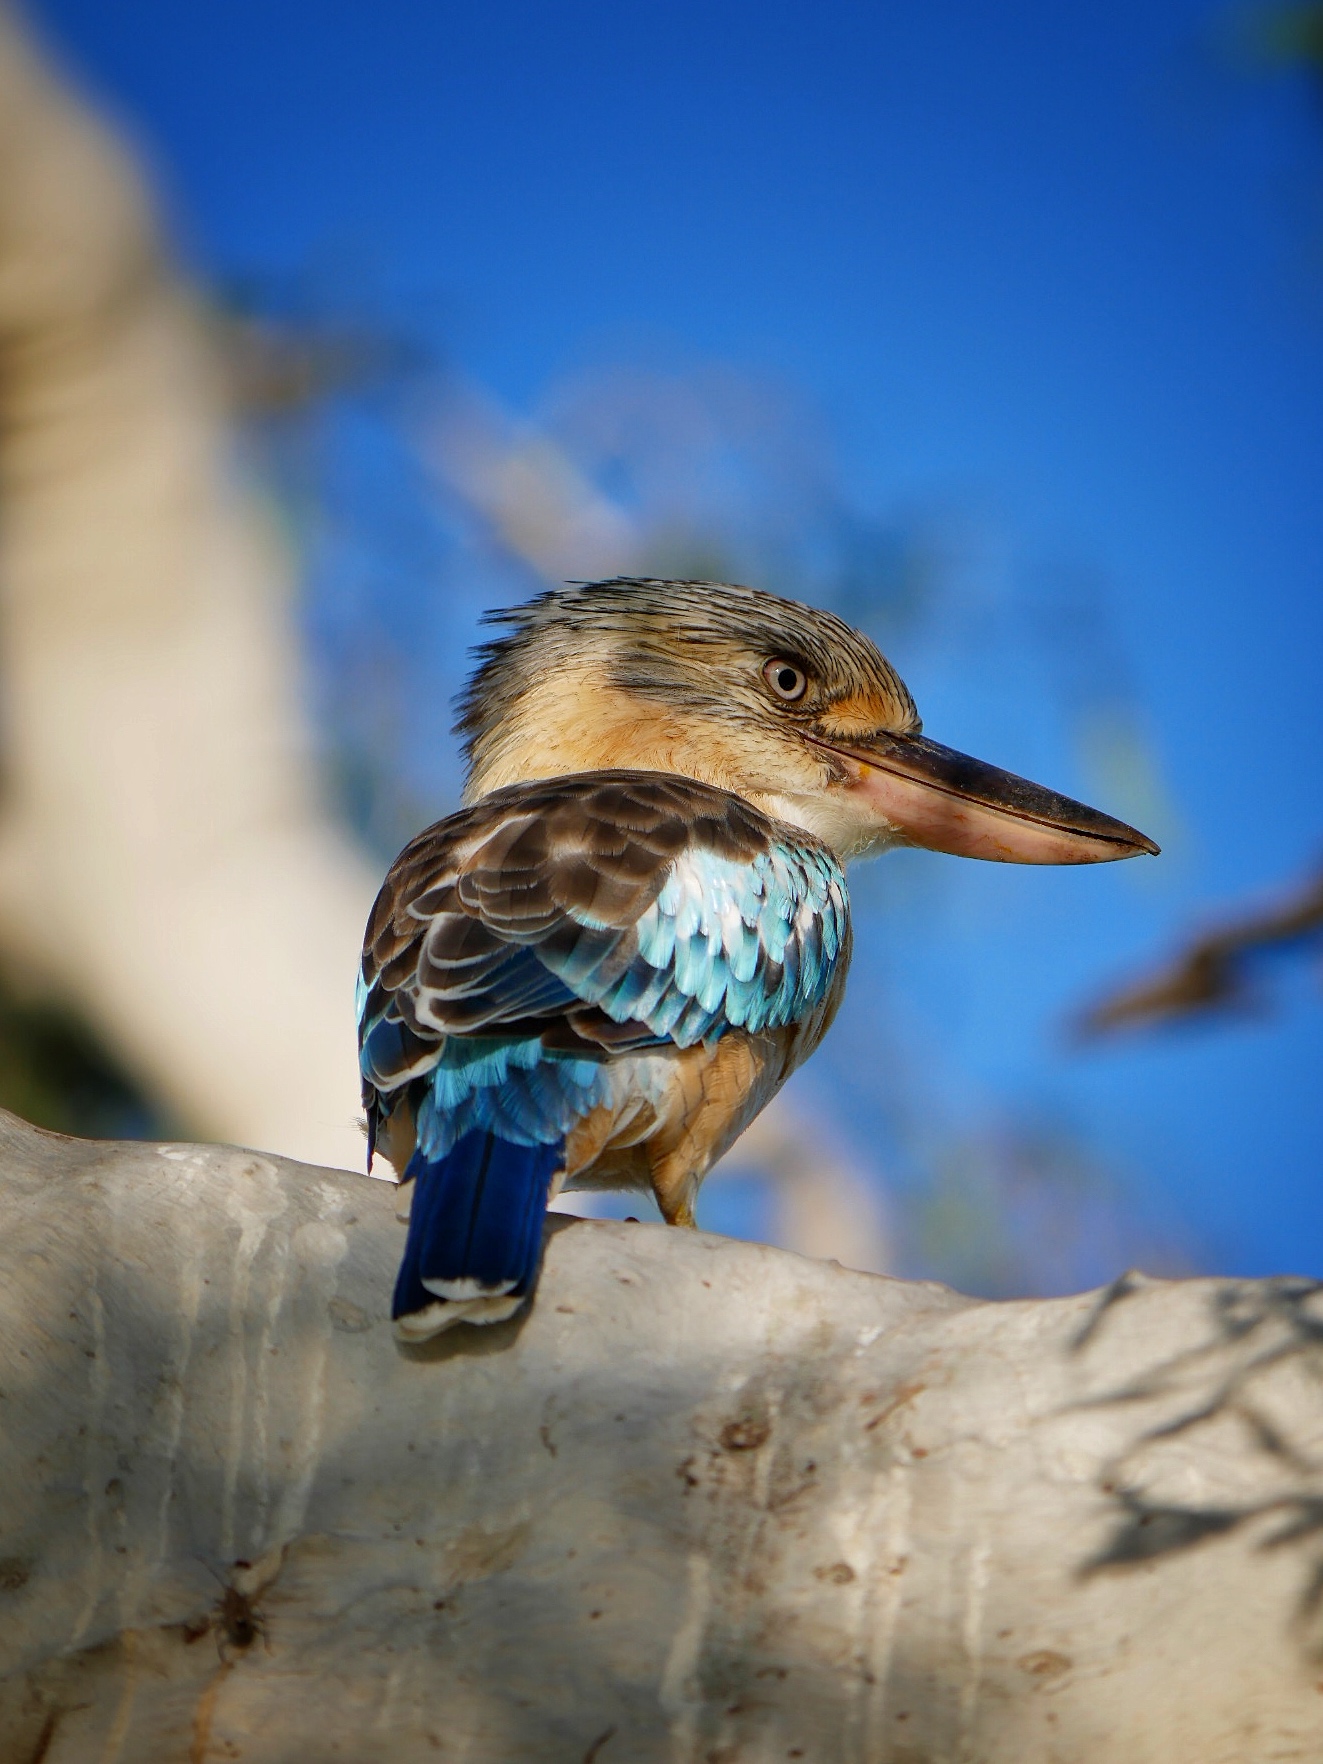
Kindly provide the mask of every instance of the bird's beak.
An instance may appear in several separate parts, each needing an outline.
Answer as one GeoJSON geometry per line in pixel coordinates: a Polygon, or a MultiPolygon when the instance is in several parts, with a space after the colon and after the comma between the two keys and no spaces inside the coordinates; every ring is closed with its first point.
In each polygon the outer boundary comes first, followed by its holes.
{"type": "Polygon", "coordinates": [[[851,767],[853,790],[861,794],[875,813],[896,829],[902,843],[957,855],[1001,862],[1064,864],[1103,862],[1160,851],[1153,841],[1135,829],[1085,805],[920,736],[884,733],[848,743],[820,742],[851,767]]]}

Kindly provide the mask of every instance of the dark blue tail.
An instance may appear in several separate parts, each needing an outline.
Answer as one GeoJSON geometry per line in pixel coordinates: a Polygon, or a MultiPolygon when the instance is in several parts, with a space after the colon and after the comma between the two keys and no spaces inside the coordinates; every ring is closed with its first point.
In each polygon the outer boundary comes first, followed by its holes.
{"type": "Polygon", "coordinates": [[[551,1181],[563,1159],[563,1143],[529,1146],[513,1144],[479,1129],[463,1135],[440,1161],[429,1162],[416,1150],[405,1173],[415,1184],[405,1250],[395,1289],[392,1314],[397,1320],[445,1300],[528,1293],[535,1279],[540,1255],[543,1222],[551,1181]]]}

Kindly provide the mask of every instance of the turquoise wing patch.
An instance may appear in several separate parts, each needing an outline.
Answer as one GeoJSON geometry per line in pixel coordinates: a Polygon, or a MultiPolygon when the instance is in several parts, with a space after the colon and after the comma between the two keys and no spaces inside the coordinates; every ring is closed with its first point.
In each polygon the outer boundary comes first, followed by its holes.
{"type": "Polygon", "coordinates": [[[424,1086],[416,1095],[419,1141],[428,1159],[440,1158],[462,1134],[479,1127],[515,1143],[552,1144],[609,1095],[613,1062],[649,1047],[710,1045],[734,1027],[756,1034],[785,1027],[822,1005],[849,958],[849,910],[843,868],[827,848],[710,787],[660,775],[602,774],[513,788],[419,837],[391,874],[371,926],[358,999],[361,1060],[369,1108],[407,1083],[424,1086]],[[627,1029],[617,1046],[603,1020],[627,1029]],[[417,882],[406,865],[416,852],[417,882]]]}
{"type": "Polygon", "coordinates": [[[676,858],[658,895],[634,927],[635,954],[624,973],[610,979],[574,974],[572,960],[552,969],[584,1002],[597,1005],[616,1022],[638,1021],[675,1046],[688,1047],[737,1026],[756,1033],[790,1024],[823,1002],[845,948],[848,931],[848,899],[841,867],[823,847],[779,844],[745,864],[696,847],[676,858]]]}

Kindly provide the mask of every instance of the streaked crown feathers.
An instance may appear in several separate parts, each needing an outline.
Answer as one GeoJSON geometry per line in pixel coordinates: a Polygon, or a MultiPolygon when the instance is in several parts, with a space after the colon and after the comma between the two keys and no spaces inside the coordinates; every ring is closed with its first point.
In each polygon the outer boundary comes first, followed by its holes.
{"type": "Polygon", "coordinates": [[[594,662],[615,690],[692,715],[764,722],[773,710],[758,673],[760,661],[780,657],[802,668],[811,683],[801,704],[775,707],[781,716],[807,724],[839,721],[912,732],[920,726],[908,689],[873,643],[834,614],[743,585],[621,577],[553,588],[522,605],[488,614],[486,622],[506,629],[478,650],[479,665],[459,701],[456,727],[471,763],[520,703],[552,670],[594,662]]]}

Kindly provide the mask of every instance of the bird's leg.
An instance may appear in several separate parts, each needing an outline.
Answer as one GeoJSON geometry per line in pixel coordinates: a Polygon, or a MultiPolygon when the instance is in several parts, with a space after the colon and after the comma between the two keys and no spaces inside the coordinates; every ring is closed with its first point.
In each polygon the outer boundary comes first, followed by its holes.
{"type": "Polygon", "coordinates": [[[653,1191],[665,1222],[669,1225],[698,1229],[693,1204],[704,1172],[685,1167],[673,1159],[666,1159],[660,1168],[655,1165],[652,1174],[653,1191]]]}
{"type": "Polygon", "coordinates": [[[407,1093],[394,1099],[390,1111],[379,1119],[376,1136],[375,1155],[382,1156],[401,1176],[413,1152],[416,1140],[415,1110],[411,1096],[407,1093]]]}

